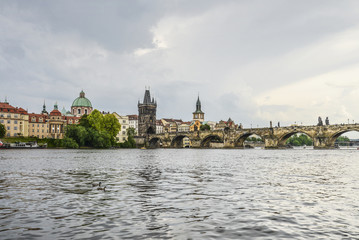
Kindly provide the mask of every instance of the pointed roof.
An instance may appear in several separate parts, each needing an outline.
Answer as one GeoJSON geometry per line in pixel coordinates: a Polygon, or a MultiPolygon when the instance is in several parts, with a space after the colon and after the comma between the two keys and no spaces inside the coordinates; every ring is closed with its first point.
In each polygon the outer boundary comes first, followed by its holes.
{"type": "Polygon", "coordinates": [[[150,91],[148,90],[146,90],[145,93],[144,97],[143,104],[147,104],[151,103],[150,91]]]}
{"type": "MultiPolygon", "coordinates": [[[[151,98],[150,91],[151,90],[147,89],[145,91],[143,102],[142,104],[145,105],[156,105],[156,102],[154,98],[153,97],[151,101],[151,98]]],[[[138,104],[140,105],[141,103],[139,102],[138,104]]]]}
{"type": "Polygon", "coordinates": [[[196,112],[195,110],[194,114],[197,113],[203,113],[201,109],[201,103],[199,97],[199,95],[196,103],[196,112]]]}

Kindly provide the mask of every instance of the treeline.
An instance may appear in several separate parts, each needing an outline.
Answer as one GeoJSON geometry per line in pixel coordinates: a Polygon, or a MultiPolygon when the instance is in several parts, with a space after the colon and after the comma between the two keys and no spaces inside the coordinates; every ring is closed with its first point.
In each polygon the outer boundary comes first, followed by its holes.
{"type": "Polygon", "coordinates": [[[292,136],[286,141],[286,144],[293,146],[305,146],[303,145],[309,146],[313,145],[313,143],[312,139],[307,136],[308,135],[302,134],[296,134],[292,136]]]}
{"type": "Polygon", "coordinates": [[[128,135],[128,140],[122,144],[118,143],[116,137],[118,133],[121,129],[121,125],[118,120],[113,114],[108,114],[104,115],[97,110],[93,110],[90,115],[84,115],[82,116],[78,125],[68,125],[65,132],[65,137],[62,139],[58,139],[49,141],[49,147],[82,148],[86,147],[91,148],[106,148],[117,147],[132,148],[136,146],[133,136],[135,135],[135,129],[128,129],[127,133],[128,135]]]}

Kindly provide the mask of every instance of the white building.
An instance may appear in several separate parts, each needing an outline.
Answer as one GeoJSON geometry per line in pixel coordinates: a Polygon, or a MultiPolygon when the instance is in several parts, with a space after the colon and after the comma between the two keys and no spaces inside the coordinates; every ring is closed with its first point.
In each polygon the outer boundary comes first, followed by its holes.
{"type": "Polygon", "coordinates": [[[156,134],[160,134],[164,132],[163,124],[161,120],[156,120],[156,134]]]}
{"type": "Polygon", "coordinates": [[[190,130],[190,122],[184,122],[179,125],[178,126],[178,132],[189,132],[190,130]]]}
{"type": "Polygon", "coordinates": [[[129,117],[127,116],[121,116],[115,112],[113,114],[118,120],[121,125],[121,128],[117,136],[116,137],[118,141],[118,142],[122,143],[126,141],[127,139],[127,128],[128,130],[130,126],[129,123],[129,117]]]}
{"type": "Polygon", "coordinates": [[[138,135],[138,115],[127,115],[129,122],[129,126],[130,128],[134,128],[135,130],[135,135],[138,135]]]}

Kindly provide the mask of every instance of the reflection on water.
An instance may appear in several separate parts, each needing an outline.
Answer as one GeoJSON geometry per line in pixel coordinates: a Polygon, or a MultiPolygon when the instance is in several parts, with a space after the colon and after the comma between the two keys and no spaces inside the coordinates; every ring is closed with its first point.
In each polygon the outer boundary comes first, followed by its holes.
{"type": "Polygon", "coordinates": [[[202,239],[217,238],[242,239],[265,238],[315,239],[322,238],[340,239],[344,238],[353,239],[359,237],[359,193],[359,156],[357,151],[329,150],[331,151],[295,150],[227,150],[159,149],[146,151],[140,150],[8,150],[0,152],[0,239],[72,239],[76,238],[97,239],[115,238],[126,239],[202,239]],[[99,182],[106,187],[106,191],[96,189],[99,182]]]}

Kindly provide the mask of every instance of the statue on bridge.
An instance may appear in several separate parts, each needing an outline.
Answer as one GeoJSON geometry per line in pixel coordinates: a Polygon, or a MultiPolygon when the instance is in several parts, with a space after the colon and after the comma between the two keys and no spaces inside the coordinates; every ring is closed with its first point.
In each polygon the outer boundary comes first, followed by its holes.
{"type": "Polygon", "coordinates": [[[325,122],[326,125],[331,125],[329,123],[329,119],[330,118],[326,117],[325,122]]]}
{"type": "Polygon", "coordinates": [[[323,122],[321,117],[319,115],[318,120],[318,124],[316,125],[320,126],[323,126],[323,122]]]}

